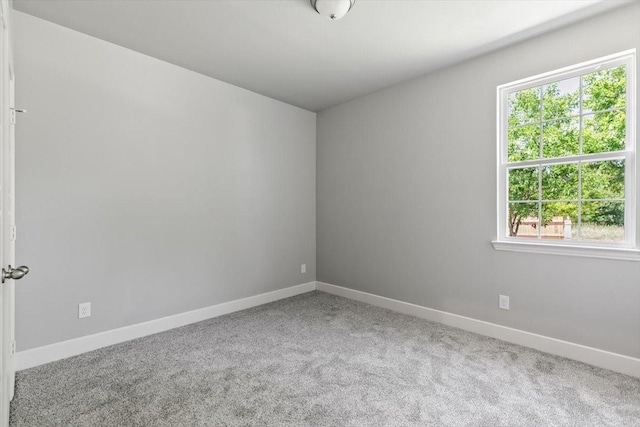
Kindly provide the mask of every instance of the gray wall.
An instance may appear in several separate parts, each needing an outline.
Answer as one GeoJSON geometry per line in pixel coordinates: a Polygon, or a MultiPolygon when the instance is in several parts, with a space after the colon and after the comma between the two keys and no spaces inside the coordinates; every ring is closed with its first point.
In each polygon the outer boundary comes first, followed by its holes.
{"type": "Polygon", "coordinates": [[[32,267],[30,275],[16,285],[16,334],[19,351],[303,283],[315,280],[315,114],[20,13],[15,13],[16,81],[17,105],[28,110],[17,125],[17,260],[32,267]],[[92,318],[77,320],[77,303],[92,301],[92,318]],[[301,263],[307,263],[307,274],[300,274],[301,263]]]}
{"type": "Polygon", "coordinates": [[[496,85],[631,48],[640,48],[640,4],[636,3],[592,19],[324,111],[317,115],[317,244],[318,280],[631,356],[640,358],[640,263],[634,262],[494,251],[490,242],[496,234],[496,85]],[[511,311],[498,310],[498,294],[511,296],[511,311]]]}

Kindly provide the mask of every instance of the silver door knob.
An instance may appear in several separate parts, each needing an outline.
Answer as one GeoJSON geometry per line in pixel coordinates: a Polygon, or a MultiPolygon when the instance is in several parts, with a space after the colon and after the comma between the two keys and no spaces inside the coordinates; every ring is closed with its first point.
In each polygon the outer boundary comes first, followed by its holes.
{"type": "Polygon", "coordinates": [[[23,277],[29,272],[29,268],[27,266],[23,266],[12,268],[10,264],[7,271],[2,267],[2,275],[1,282],[4,283],[6,279],[10,279],[17,280],[23,277]]]}

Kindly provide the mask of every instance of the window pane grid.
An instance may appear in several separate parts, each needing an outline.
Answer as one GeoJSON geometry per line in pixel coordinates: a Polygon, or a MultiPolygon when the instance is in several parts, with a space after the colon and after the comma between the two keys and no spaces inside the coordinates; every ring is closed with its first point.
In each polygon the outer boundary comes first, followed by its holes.
{"type": "MultiPolygon", "coordinates": [[[[538,208],[537,225],[536,229],[537,233],[537,239],[541,238],[543,220],[542,215],[542,168],[540,165],[538,168],[538,208]]],[[[544,85],[540,89],[540,112],[539,135],[539,158],[543,158],[544,132],[544,123],[543,125],[545,111],[544,110],[545,105],[544,100],[544,85]]]]}
{"type": "MultiPolygon", "coordinates": [[[[578,198],[574,199],[542,199],[541,202],[546,203],[576,203],[580,201],[585,202],[624,202],[626,199],[614,198],[592,199],[585,199],[578,198]]],[[[530,200],[508,200],[509,203],[525,203],[538,202],[538,200],[534,200],[528,199],[530,200]]]]}
{"type": "Polygon", "coordinates": [[[620,111],[626,111],[626,107],[614,107],[612,108],[584,113],[583,114],[581,109],[579,114],[571,115],[550,119],[539,121],[538,120],[520,124],[512,126],[509,126],[509,129],[513,130],[525,127],[542,123],[543,124],[547,124],[557,122],[568,119],[575,119],[580,118],[584,115],[595,115],[603,113],[613,112],[620,111]]]}
{"type": "MultiPolygon", "coordinates": [[[[583,170],[582,166],[583,162],[579,160],[578,165],[578,193],[577,216],[577,240],[580,241],[582,237],[582,208],[583,180],[583,176],[582,172],[583,170]]],[[[582,132],[580,132],[580,152],[582,152],[582,132]]],[[[582,113],[582,96],[581,99],[580,106],[580,110],[582,113]]],[[[582,77],[580,80],[581,92],[582,94],[582,77]]],[[[580,119],[580,124],[582,127],[582,116],[580,119]]]]}
{"type": "Polygon", "coordinates": [[[576,246],[583,242],[602,247],[636,247],[635,218],[636,183],[634,179],[636,158],[633,122],[636,118],[634,100],[635,52],[629,51],[499,87],[501,117],[499,121],[499,170],[502,177],[499,186],[500,228],[507,222],[506,235],[499,230],[499,238],[524,238],[576,246]]]}
{"type": "Polygon", "coordinates": [[[589,131],[589,154],[624,151],[626,144],[626,120],[628,104],[627,99],[627,72],[625,64],[553,81],[535,87],[507,92],[508,105],[507,132],[509,137],[508,164],[524,161],[537,160],[526,153],[528,149],[534,148],[527,140],[531,137],[529,129],[533,126],[538,127],[537,143],[538,159],[551,158],[560,158],[585,154],[585,133],[589,131]],[[563,127],[573,128],[572,123],[577,124],[577,146],[575,152],[567,144],[566,139],[569,135],[563,127]],[[615,121],[622,121],[623,135],[615,133],[616,127],[621,125],[615,121]],[[554,133],[557,140],[545,134],[545,126],[549,127],[549,132],[554,133]],[[589,91],[595,91],[599,84],[605,88],[596,95],[589,91]],[[609,140],[612,132],[618,139],[617,144],[609,140]],[[557,147],[546,154],[546,146],[552,147],[552,142],[557,147]],[[585,98],[590,99],[590,108],[585,109],[585,98]],[[616,117],[615,112],[625,113],[616,117]],[[589,79],[589,84],[585,84],[585,79],[589,79]],[[604,149],[603,144],[611,149],[604,149]],[[535,117],[539,120],[530,120],[535,117]]]}
{"type": "Polygon", "coordinates": [[[539,159],[507,163],[506,166],[507,170],[533,166],[561,165],[562,164],[574,164],[578,162],[592,162],[604,160],[619,160],[628,159],[628,157],[632,155],[632,152],[626,151],[611,151],[613,152],[593,153],[571,156],[539,159]]]}
{"type": "MultiPolygon", "coordinates": [[[[579,94],[580,92],[579,101],[579,149],[578,153],[581,154],[583,153],[583,128],[584,124],[583,113],[583,76],[580,76],[579,83],[579,94]]],[[[581,183],[581,172],[579,172],[579,183],[581,183]]],[[[580,234],[580,227],[578,224],[578,237],[580,234]]],[[[578,212],[580,215],[580,204],[578,207],[578,212]]],[[[578,169],[581,171],[581,168],[578,169]]]]}
{"type": "Polygon", "coordinates": [[[592,161],[565,162],[558,165],[542,165],[526,168],[508,168],[507,172],[510,177],[508,182],[526,189],[532,185],[531,178],[535,178],[535,193],[531,193],[527,199],[507,198],[509,223],[508,230],[510,236],[532,239],[571,239],[582,241],[624,239],[624,227],[615,227],[597,223],[589,223],[590,234],[583,234],[585,223],[583,211],[585,203],[592,205],[590,211],[605,210],[614,211],[600,214],[599,218],[611,221],[616,210],[609,206],[619,204],[624,213],[625,198],[621,197],[582,197],[585,191],[584,186],[583,171],[585,167],[592,168],[598,173],[603,166],[615,166],[614,161],[623,159],[608,159],[604,161],[597,159],[588,159],[592,161]],[[568,198],[544,198],[545,176],[553,181],[557,173],[563,174],[565,191],[574,192],[578,197],[568,198]],[[577,183],[571,184],[571,173],[577,175],[577,183]],[[552,166],[566,167],[558,171],[553,171],[552,166]],[[576,186],[574,191],[570,188],[572,184],[576,186]],[[576,166],[567,170],[567,166],[576,166]],[[572,231],[572,225],[577,228],[572,231]],[[562,227],[562,233],[557,232],[562,227]]]}

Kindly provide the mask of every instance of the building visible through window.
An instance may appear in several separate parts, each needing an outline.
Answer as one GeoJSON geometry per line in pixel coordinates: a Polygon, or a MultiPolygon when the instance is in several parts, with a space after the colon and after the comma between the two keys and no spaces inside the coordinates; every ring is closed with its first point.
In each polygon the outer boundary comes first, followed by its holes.
{"type": "Polygon", "coordinates": [[[635,178],[636,150],[634,138],[635,51],[622,54],[498,87],[499,116],[499,212],[498,241],[532,242],[556,245],[587,245],[634,248],[638,244],[635,230],[636,210],[636,187],[635,178]]]}

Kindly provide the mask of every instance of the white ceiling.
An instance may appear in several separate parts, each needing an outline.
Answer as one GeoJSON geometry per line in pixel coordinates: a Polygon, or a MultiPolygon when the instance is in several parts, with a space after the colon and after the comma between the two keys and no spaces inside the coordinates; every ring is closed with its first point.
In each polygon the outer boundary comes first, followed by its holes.
{"type": "Polygon", "coordinates": [[[14,0],[15,9],[224,81],[312,111],[318,111],[411,78],[629,2],[623,0],[358,0],[347,16],[337,21],[330,21],[317,14],[306,0],[14,0]]]}

